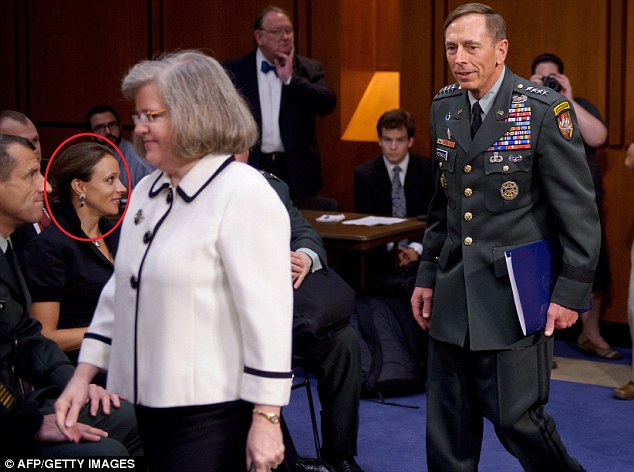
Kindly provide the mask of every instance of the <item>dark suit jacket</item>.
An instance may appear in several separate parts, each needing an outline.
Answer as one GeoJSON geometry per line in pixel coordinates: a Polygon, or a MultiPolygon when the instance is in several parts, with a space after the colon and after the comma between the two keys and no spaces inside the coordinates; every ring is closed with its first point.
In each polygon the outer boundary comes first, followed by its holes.
{"type": "Polygon", "coordinates": [[[432,337],[446,343],[462,346],[468,334],[471,350],[502,349],[525,346],[544,341],[543,332],[524,338],[518,321],[504,256],[505,250],[542,239],[552,240],[562,248],[561,269],[555,268],[555,287],[550,301],[572,309],[586,309],[589,303],[600,244],[600,228],[592,181],[574,111],[569,101],[555,92],[515,75],[507,68],[501,87],[475,138],[470,137],[470,106],[466,90],[455,85],[444,87],[433,100],[430,119],[431,138],[435,147],[434,166],[437,173],[436,190],[430,206],[422,256],[416,286],[435,288],[430,333],[432,337]],[[527,148],[508,149],[509,142],[517,139],[511,126],[528,125],[510,114],[530,119],[530,129],[519,132],[528,143],[519,144],[527,148]]]}
{"type": "MultiPolygon", "coordinates": [[[[282,91],[279,121],[281,138],[285,149],[286,161],[290,180],[289,185],[292,196],[315,196],[322,187],[321,167],[315,128],[315,116],[326,116],[333,111],[336,105],[336,94],[325,84],[323,68],[320,62],[299,55],[295,55],[293,76],[289,85],[282,85],[282,91]]],[[[261,132],[262,122],[258,88],[256,64],[256,50],[245,56],[228,61],[224,65],[239,92],[246,99],[261,132]]],[[[249,164],[259,169],[260,151],[260,141],[250,152],[249,164]]]]}
{"type": "MultiPolygon", "coordinates": [[[[391,185],[391,176],[389,175],[382,156],[378,156],[356,167],[354,171],[354,187],[355,207],[357,212],[386,216],[392,216],[391,185]]],[[[404,190],[406,201],[406,216],[415,217],[422,215],[426,215],[433,192],[432,160],[411,154],[404,183],[404,190]]]]}
{"type": "Polygon", "coordinates": [[[0,252],[0,388],[2,392],[0,408],[0,443],[9,450],[24,450],[40,427],[44,416],[38,409],[39,404],[32,399],[37,398],[54,398],[59,395],[71,376],[74,370],[68,359],[55,343],[42,335],[40,323],[30,318],[28,312],[31,301],[30,296],[21,272],[16,273],[11,267],[4,253],[0,252]],[[17,387],[18,378],[26,380],[37,389],[26,400],[17,387]]]}

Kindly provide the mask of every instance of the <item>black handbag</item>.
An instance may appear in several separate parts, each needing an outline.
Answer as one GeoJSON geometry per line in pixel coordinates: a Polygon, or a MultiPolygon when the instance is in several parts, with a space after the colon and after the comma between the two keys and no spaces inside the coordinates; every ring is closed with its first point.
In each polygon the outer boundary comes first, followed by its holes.
{"type": "Polygon", "coordinates": [[[298,289],[294,289],[293,339],[297,339],[302,336],[310,335],[316,338],[321,338],[347,325],[354,309],[355,299],[355,292],[333,269],[321,270],[308,274],[298,289]]]}

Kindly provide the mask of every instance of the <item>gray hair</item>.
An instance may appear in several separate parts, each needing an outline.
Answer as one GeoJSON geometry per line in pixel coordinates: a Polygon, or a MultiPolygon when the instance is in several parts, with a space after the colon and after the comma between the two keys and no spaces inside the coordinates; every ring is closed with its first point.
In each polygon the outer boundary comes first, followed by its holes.
{"type": "Polygon", "coordinates": [[[445,32],[450,24],[460,17],[472,14],[481,14],[485,16],[486,26],[489,33],[498,41],[506,39],[506,24],[502,16],[499,14],[489,6],[481,3],[468,3],[458,7],[447,16],[444,25],[445,32]]]}
{"type": "MultiPolygon", "coordinates": [[[[173,151],[175,156],[183,158],[197,158],[207,154],[232,154],[251,148],[257,139],[257,127],[247,105],[237,92],[222,66],[214,59],[198,51],[188,50],[163,55],[155,60],[145,60],[132,67],[123,80],[122,87],[123,94],[129,99],[133,99],[137,91],[142,87],[151,83],[156,84],[159,95],[168,110],[170,121],[173,151]]],[[[136,138],[137,150],[144,156],[145,152],[136,138]]]]}
{"type": "Polygon", "coordinates": [[[8,180],[17,163],[13,157],[9,152],[9,147],[13,144],[18,144],[35,151],[35,146],[27,139],[17,136],[2,134],[0,134],[0,183],[8,180]]]}

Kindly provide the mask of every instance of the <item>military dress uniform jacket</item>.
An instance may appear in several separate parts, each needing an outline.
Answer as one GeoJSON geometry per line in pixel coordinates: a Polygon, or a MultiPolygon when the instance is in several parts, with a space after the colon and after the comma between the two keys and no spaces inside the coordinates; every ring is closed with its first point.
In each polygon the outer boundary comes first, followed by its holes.
{"type": "Polygon", "coordinates": [[[207,155],[199,160],[174,189],[166,173],[158,170],[138,183],[123,222],[114,275],[104,288],[92,322],[82,344],[79,360],[108,370],[108,390],[122,394],[133,403],[155,408],[214,404],[237,400],[281,406],[289,401],[291,380],[292,287],[290,283],[289,222],[287,213],[276,194],[256,170],[225,156],[207,155]]]}
{"type": "Polygon", "coordinates": [[[0,450],[7,452],[21,450],[29,445],[42,424],[44,416],[38,409],[40,405],[37,400],[45,398],[54,398],[59,395],[74,372],[73,366],[56,344],[41,334],[41,323],[29,317],[28,311],[31,303],[29,292],[21,273],[12,269],[4,253],[0,249],[0,450]],[[36,390],[25,400],[18,387],[18,379],[27,380],[36,390]]]}
{"type": "Polygon", "coordinates": [[[557,93],[515,75],[507,68],[501,87],[475,138],[470,137],[470,106],[467,93],[456,84],[443,88],[433,101],[430,120],[431,137],[434,147],[435,192],[430,207],[424,241],[424,249],[416,286],[435,288],[430,335],[440,341],[461,346],[467,341],[472,350],[503,349],[533,344],[544,340],[543,331],[524,338],[518,321],[504,255],[504,250],[543,239],[553,240],[562,250],[561,269],[555,276],[555,285],[551,301],[573,309],[588,308],[600,243],[600,229],[593,188],[574,111],[569,101],[557,93]]]}

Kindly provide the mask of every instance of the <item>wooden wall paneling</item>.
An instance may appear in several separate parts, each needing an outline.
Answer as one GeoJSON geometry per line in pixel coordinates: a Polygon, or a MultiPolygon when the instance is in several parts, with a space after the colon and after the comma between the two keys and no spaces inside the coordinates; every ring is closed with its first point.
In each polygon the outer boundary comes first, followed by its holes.
{"type": "Polygon", "coordinates": [[[375,69],[378,71],[398,71],[401,64],[401,53],[400,4],[406,2],[406,0],[383,0],[377,5],[375,17],[376,25],[376,65],[375,69]]]}
{"type": "Polygon", "coordinates": [[[19,40],[20,34],[18,17],[20,9],[18,7],[17,1],[5,1],[0,3],[0,77],[2,81],[2,85],[0,88],[0,110],[9,109],[16,110],[21,108],[21,90],[24,88],[20,86],[20,67],[21,63],[20,58],[19,40]]]}
{"type": "MultiPolygon", "coordinates": [[[[441,42],[434,14],[436,9],[432,1],[418,2],[402,1],[400,7],[401,40],[400,89],[400,97],[401,107],[409,111],[415,120],[416,130],[413,152],[427,156],[431,156],[431,148],[429,136],[429,112],[432,100],[437,89],[434,85],[437,68],[435,62],[436,50],[441,42]]],[[[439,67],[444,70],[444,64],[439,67]]]]}
{"type": "Polygon", "coordinates": [[[111,0],[107,9],[97,2],[87,2],[79,0],[50,0],[46,2],[28,2],[28,46],[25,51],[28,70],[26,80],[29,88],[27,92],[30,105],[28,113],[39,129],[45,155],[56,147],[59,134],[69,136],[71,127],[81,128],[86,111],[96,103],[110,104],[117,108],[125,122],[130,122],[129,116],[133,106],[123,99],[120,89],[121,78],[129,67],[145,57],[147,52],[147,6],[145,1],[111,0]]]}
{"type": "Polygon", "coordinates": [[[608,19],[609,23],[608,34],[608,46],[607,50],[608,56],[608,62],[605,70],[609,79],[607,88],[608,102],[608,112],[610,117],[614,117],[616,119],[609,120],[608,125],[609,130],[608,141],[608,145],[622,145],[624,138],[624,120],[616,118],[618,117],[624,117],[624,107],[623,92],[626,88],[624,83],[625,75],[625,71],[623,59],[625,55],[625,43],[626,33],[625,26],[626,16],[625,18],[626,3],[618,1],[605,2],[608,6],[608,19]]]}
{"type": "MultiPolygon", "coordinates": [[[[625,74],[624,87],[621,91],[621,95],[625,104],[624,111],[624,144],[625,146],[634,141],[634,4],[625,0],[621,0],[624,5],[624,15],[626,22],[624,26],[625,34],[625,43],[623,49],[623,55],[621,59],[624,63],[624,70],[625,74]]],[[[613,60],[619,60],[618,57],[613,60]]]]}

